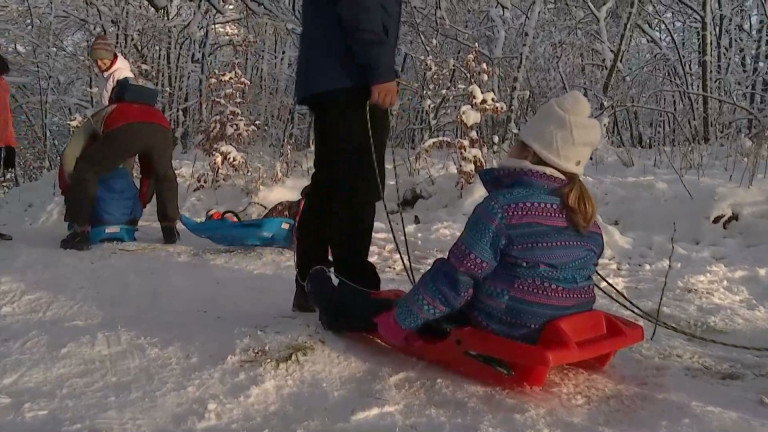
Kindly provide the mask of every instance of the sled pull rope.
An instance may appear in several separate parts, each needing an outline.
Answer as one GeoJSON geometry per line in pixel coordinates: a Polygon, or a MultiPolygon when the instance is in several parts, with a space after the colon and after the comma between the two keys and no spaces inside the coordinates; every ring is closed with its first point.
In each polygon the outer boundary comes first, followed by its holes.
{"type": "Polygon", "coordinates": [[[371,292],[380,292],[378,291],[363,287],[352,282],[336,273],[333,269],[328,267],[322,266],[317,266],[312,269],[313,272],[316,269],[321,268],[325,270],[328,275],[334,276],[339,280],[344,282],[352,287],[362,291],[371,292]]]}
{"type": "MultiPolygon", "coordinates": [[[[396,235],[384,194],[384,188],[381,179],[379,167],[376,158],[375,146],[373,139],[370,115],[370,103],[366,103],[366,118],[372,158],[375,170],[376,178],[389,227],[392,235],[393,240],[408,279],[412,286],[416,283],[415,277],[413,273],[412,264],[409,273],[409,265],[407,265],[396,235]]],[[[405,225],[403,221],[403,235],[406,249],[408,256],[408,263],[410,264],[411,260],[407,237],[405,230],[405,225]]],[[[397,186],[397,169],[394,165],[395,175],[396,190],[399,200],[399,186],[397,186]]],[[[402,209],[398,203],[401,220],[403,220],[402,209]]],[[[392,149],[393,162],[394,164],[394,149],[392,149]]]]}
{"type": "Polygon", "coordinates": [[[659,326],[668,330],[688,337],[696,340],[727,347],[758,352],[768,352],[768,347],[760,347],[728,343],[705,337],[696,334],[682,329],[657,318],[650,313],[644,310],[616,287],[606,278],[600,272],[596,272],[599,278],[603,280],[608,286],[633,308],[624,303],[618,298],[608,292],[601,286],[596,283],[595,286],[604,294],[620,306],[634,315],[648,322],[659,326]]]}
{"type": "MultiPolygon", "coordinates": [[[[352,287],[358,289],[362,291],[371,292],[380,292],[378,291],[369,289],[361,286],[354,283],[334,272],[332,268],[324,266],[319,265],[312,268],[309,273],[310,274],[317,269],[322,269],[330,276],[335,276],[337,279],[346,283],[352,287]]],[[[306,288],[309,275],[306,280],[302,280],[297,276],[298,281],[302,286],[306,288]]]]}
{"type": "MultiPolygon", "coordinates": [[[[399,189],[399,179],[397,167],[397,163],[395,155],[394,146],[390,144],[390,149],[392,158],[395,181],[395,185],[398,208],[398,212],[400,217],[401,225],[403,228],[403,238],[410,272],[413,285],[415,285],[417,279],[416,279],[412,264],[412,260],[409,245],[408,237],[406,233],[406,224],[405,224],[403,212],[401,204],[401,197],[399,189]]],[[[382,191],[382,200],[384,199],[382,191]]]]}

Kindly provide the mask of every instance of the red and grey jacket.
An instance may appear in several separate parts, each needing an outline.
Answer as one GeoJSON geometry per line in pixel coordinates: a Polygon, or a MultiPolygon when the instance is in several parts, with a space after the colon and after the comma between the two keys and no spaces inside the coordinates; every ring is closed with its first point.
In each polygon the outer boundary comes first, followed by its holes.
{"type": "MultiPolygon", "coordinates": [[[[116,130],[125,125],[136,123],[150,123],[160,125],[170,130],[170,124],[162,112],[156,108],[148,105],[122,102],[110,105],[96,112],[89,118],[74,132],[62,154],[58,176],[60,190],[64,196],[70,185],[70,179],[78,157],[88,145],[99,145],[103,135],[116,130]]],[[[139,154],[139,160],[141,177],[140,182],[140,198],[144,207],[150,202],[154,194],[154,189],[152,180],[153,168],[151,161],[139,154]]],[[[133,166],[133,158],[124,164],[131,171],[133,166]]]]}

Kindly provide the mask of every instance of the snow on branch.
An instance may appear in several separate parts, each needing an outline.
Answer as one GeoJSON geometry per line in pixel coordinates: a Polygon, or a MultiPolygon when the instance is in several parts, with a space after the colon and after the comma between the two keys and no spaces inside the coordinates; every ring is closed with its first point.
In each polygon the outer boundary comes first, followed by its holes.
{"type": "MultiPolygon", "coordinates": [[[[430,58],[424,59],[433,76],[451,76],[450,81],[442,84],[454,85],[464,93],[457,96],[464,103],[454,112],[463,133],[463,137],[453,138],[443,136],[426,138],[416,154],[416,165],[425,163],[428,154],[437,149],[453,151],[458,178],[456,186],[460,189],[473,182],[477,171],[486,167],[486,154],[489,146],[497,145],[499,140],[495,135],[489,140],[483,139],[478,131],[484,115],[499,115],[505,113],[507,108],[506,104],[498,101],[494,91],[483,91],[481,86],[486,83],[495,72],[487,63],[479,61],[479,51],[473,50],[464,60],[460,75],[463,83],[454,83],[459,67],[453,60],[445,63],[451,72],[445,75],[442,65],[430,58]]],[[[448,97],[448,92],[441,91],[443,96],[437,105],[427,98],[424,107],[430,113],[438,112],[446,106],[445,101],[448,97]]]]}

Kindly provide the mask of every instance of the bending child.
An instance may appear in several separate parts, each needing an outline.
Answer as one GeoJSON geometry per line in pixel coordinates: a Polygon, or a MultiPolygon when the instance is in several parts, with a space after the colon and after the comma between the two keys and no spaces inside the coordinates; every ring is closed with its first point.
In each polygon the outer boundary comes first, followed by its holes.
{"type": "Polygon", "coordinates": [[[449,251],[448,257],[437,259],[408,294],[393,303],[370,297],[368,293],[337,289],[324,269],[314,269],[308,281],[310,298],[315,301],[325,328],[340,331],[378,331],[385,342],[397,346],[404,344],[428,323],[458,313],[468,318],[472,325],[504,337],[535,344],[545,324],[551,320],[592,309],[595,299],[593,277],[604,246],[602,232],[595,220],[597,215],[596,204],[580,178],[593,150],[597,148],[601,138],[601,124],[590,116],[591,108],[587,99],[578,92],[572,92],[547,102],[520,131],[519,138],[500,167],[480,171],[479,176],[489,195],[475,208],[458,240],[449,251]]]}

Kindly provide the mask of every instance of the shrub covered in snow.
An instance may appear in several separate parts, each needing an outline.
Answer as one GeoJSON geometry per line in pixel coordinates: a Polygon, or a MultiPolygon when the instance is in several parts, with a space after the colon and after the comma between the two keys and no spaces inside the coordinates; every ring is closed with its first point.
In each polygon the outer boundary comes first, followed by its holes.
{"type": "MultiPolygon", "coordinates": [[[[494,72],[486,63],[478,63],[478,52],[474,51],[466,57],[463,65],[459,66],[451,60],[443,63],[448,73],[443,72],[440,76],[451,76],[450,82],[445,83],[453,88],[455,76],[461,76],[460,81],[455,87],[460,90],[458,97],[463,103],[454,113],[459,129],[457,137],[431,137],[425,140],[416,155],[417,165],[426,161],[425,156],[435,149],[449,149],[455,152],[454,160],[458,177],[456,185],[460,190],[473,182],[477,171],[487,167],[486,159],[488,148],[498,143],[498,136],[482,137],[479,128],[485,115],[498,115],[506,112],[506,104],[498,101],[493,91],[484,92],[481,87],[494,72]]],[[[430,103],[425,104],[426,110],[435,110],[442,106],[450,106],[444,104],[445,98],[437,105],[430,103]]],[[[433,73],[437,75],[441,69],[432,59],[428,59],[433,73]]]]}
{"type": "Polygon", "coordinates": [[[199,174],[196,179],[198,189],[208,186],[214,187],[219,183],[227,181],[237,174],[250,175],[250,167],[245,156],[240,149],[246,149],[250,135],[259,127],[259,122],[243,116],[241,107],[244,103],[243,97],[251,83],[245,78],[236,61],[231,71],[223,72],[216,71],[208,78],[208,84],[212,98],[211,102],[212,112],[210,123],[205,131],[199,147],[209,159],[208,164],[210,170],[199,174]]]}

